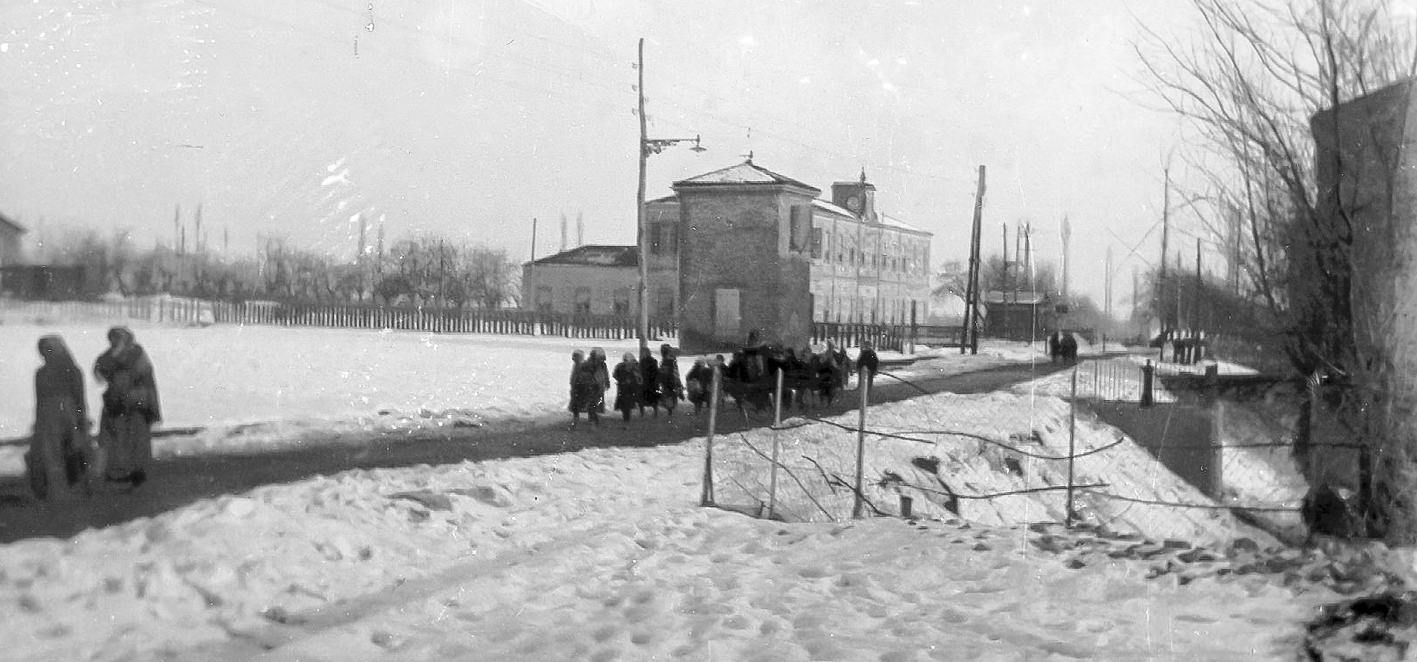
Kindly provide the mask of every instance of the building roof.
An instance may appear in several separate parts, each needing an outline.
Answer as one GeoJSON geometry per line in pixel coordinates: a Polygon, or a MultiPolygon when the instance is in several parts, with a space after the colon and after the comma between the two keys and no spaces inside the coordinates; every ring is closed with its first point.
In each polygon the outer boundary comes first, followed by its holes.
{"type": "Polygon", "coordinates": [[[671,194],[666,196],[646,201],[646,204],[665,203],[672,203],[676,204],[679,202],[677,194],[671,194]]]}
{"type": "Polygon", "coordinates": [[[602,245],[585,245],[573,249],[535,260],[532,265],[573,265],[590,266],[633,267],[638,266],[638,249],[634,246],[602,245]]]}
{"type": "Polygon", "coordinates": [[[15,221],[6,216],[2,213],[0,213],[0,229],[5,229],[10,231],[15,234],[23,234],[27,232],[27,229],[20,225],[15,221]]]}
{"type": "Polygon", "coordinates": [[[813,200],[813,206],[829,213],[845,217],[851,220],[858,220],[855,214],[844,208],[822,199],[818,198],[813,200]]]}
{"type": "Polygon", "coordinates": [[[741,185],[768,185],[779,186],[783,185],[794,186],[820,193],[820,189],[753,164],[751,159],[740,164],[724,168],[675,182],[674,187],[687,186],[741,185]]]}
{"type": "Polygon", "coordinates": [[[881,224],[890,227],[911,232],[928,235],[931,234],[921,229],[885,214],[879,214],[881,224]]]}

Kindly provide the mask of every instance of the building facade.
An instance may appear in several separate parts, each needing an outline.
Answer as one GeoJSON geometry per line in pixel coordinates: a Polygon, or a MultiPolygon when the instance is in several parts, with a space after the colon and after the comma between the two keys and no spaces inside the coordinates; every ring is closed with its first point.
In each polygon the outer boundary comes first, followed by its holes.
{"type": "MultiPolygon", "coordinates": [[[[673,183],[674,194],[645,203],[649,315],[661,319],[678,318],[683,346],[710,350],[743,345],[749,332],[757,330],[764,341],[800,347],[810,338],[813,322],[897,323],[924,322],[930,317],[930,234],[878,211],[875,186],[862,175],[858,180],[833,183],[830,200],[820,198],[821,189],[760,167],[749,161],[673,183]]],[[[637,314],[637,252],[633,246],[600,246],[575,249],[524,265],[523,306],[551,312],[589,312],[595,314],[637,314]]]]}
{"type": "MultiPolygon", "coordinates": [[[[638,316],[638,250],[635,246],[587,245],[523,264],[522,295],[523,307],[547,313],[605,315],[628,317],[638,316]]],[[[676,276],[651,263],[650,268],[651,297],[658,287],[673,280],[676,276]]],[[[651,316],[671,319],[674,314],[671,298],[666,310],[657,312],[651,307],[651,316]]]]}
{"type": "MultiPolygon", "coordinates": [[[[26,233],[26,229],[14,221],[0,214],[0,268],[11,267],[16,267],[22,263],[22,236],[26,233]]],[[[4,275],[0,273],[0,292],[4,287],[4,275]]]]}

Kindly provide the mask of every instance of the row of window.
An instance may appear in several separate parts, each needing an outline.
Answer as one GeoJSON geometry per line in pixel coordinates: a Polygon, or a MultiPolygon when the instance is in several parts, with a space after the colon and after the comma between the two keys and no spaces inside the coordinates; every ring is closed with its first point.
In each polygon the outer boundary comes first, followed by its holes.
{"type": "Polygon", "coordinates": [[[837,297],[835,301],[828,297],[813,295],[813,309],[814,319],[821,321],[844,322],[865,322],[908,323],[914,306],[917,320],[923,320],[926,312],[918,301],[908,298],[893,298],[877,300],[871,297],[837,297]]]}
{"type": "MultiPolygon", "coordinates": [[[[587,286],[579,286],[572,291],[571,312],[577,314],[589,314],[593,312],[593,289],[587,286]]],[[[670,287],[660,287],[655,293],[652,311],[657,316],[672,316],[674,312],[674,293],[670,287]]],[[[612,292],[611,314],[622,316],[629,315],[632,309],[631,301],[634,294],[633,288],[615,288],[612,292]]],[[[553,288],[549,286],[538,286],[535,293],[535,309],[541,312],[554,312],[553,288]]]]}
{"type": "MultiPolygon", "coordinates": [[[[833,234],[824,232],[822,227],[811,227],[812,215],[808,206],[798,205],[791,208],[789,250],[798,253],[810,253],[812,259],[871,268],[904,275],[926,276],[928,264],[926,248],[919,242],[905,241],[894,241],[882,251],[858,250],[854,243],[844,239],[833,242],[833,234]]],[[[651,255],[670,256],[677,252],[677,225],[670,223],[657,223],[650,226],[649,249],[651,255]]]]}

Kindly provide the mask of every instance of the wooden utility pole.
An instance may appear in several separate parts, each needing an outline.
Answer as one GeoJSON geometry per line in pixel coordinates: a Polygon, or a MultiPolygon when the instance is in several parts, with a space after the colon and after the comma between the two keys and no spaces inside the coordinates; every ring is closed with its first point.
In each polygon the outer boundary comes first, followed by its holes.
{"type": "Polygon", "coordinates": [[[524,289],[523,295],[524,303],[529,299],[529,304],[532,310],[536,310],[537,303],[535,298],[536,286],[534,278],[537,247],[537,233],[538,219],[534,216],[532,227],[530,260],[527,268],[528,272],[527,275],[530,282],[524,289]]]}
{"type": "Polygon", "coordinates": [[[972,354],[977,354],[978,339],[975,324],[978,317],[979,282],[982,221],[982,205],[985,188],[986,169],[984,165],[979,166],[976,196],[974,208],[966,292],[965,320],[962,334],[961,355],[964,351],[964,344],[970,344],[972,354]]]}
{"type": "Polygon", "coordinates": [[[1070,295],[1070,245],[1071,231],[1069,218],[1065,215],[1061,225],[1061,236],[1063,248],[1062,261],[1063,263],[1061,293],[1064,303],[1067,303],[1070,295]]]}
{"type": "MultiPolygon", "coordinates": [[[[1007,231],[1007,223],[1002,223],[1003,248],[1002,246],[1003,265],[1002,276],[1000,285],[1001,289],[1001,304],[1007,302],[1007,293],[1009,286],[1008,234],[1007,231]]],[[[1006,339],[1008,336],[1008,318],[1007,311],[1002,304],[1000,307],[1000,330],[1006,339]]]]}
{"type": "Polygon", "coordinates": [[[1201,238],[1196,238],[1196,258],[1195,291],[1192,300],[1192,306],[1190,326],[1193,330],[1199,330],[1202,326],[1200,316],[1200,302],[1202,294],[1202,276],[1201,253],[1201,238]]]}
{"type": "Polygon", "coordinates": [[[1167,281],[1167,259],[1169,236],[1169,164],[1164,170],[1165,182],[1163,196],[1163,217],[1162,221],[1163,229],[1161,243],[1161,259],[1159,267],[1157,288],[1159,288],[1157,298],[1159,304],[1156,308],[1162,333],[1168,329],[1167,317],[1164,311],[1166,307],[1167,281]]]}
{"type": "Polygon", "coordinates": [[[636,244],[639,255],[638,264],[638,336],[641,356],[648,348],[648,307],[647,286],[648,274],[647,269],[648,253],[646,249],[645,206],[648,148],[647,121],[645,113],[644,72],[644,38],[638,40],[638,62],[637,66],[638,80],[637,90],[638,98],[639,140],[637,146],[639,170],[636,215],[637,213],[636,244]]]}

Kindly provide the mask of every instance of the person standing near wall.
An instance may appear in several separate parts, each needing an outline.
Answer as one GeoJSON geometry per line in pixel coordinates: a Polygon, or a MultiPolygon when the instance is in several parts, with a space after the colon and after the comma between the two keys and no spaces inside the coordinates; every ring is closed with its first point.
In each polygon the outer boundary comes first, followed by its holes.
{"type": "Polygon", "coordinates": [[[877,372],[879,365],[879,359],[870,341],[862,342],[862,346],[858,358],[859,366],[864,369],[868,388],[874,388],[874,378],[877,372]]]}

